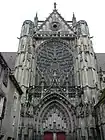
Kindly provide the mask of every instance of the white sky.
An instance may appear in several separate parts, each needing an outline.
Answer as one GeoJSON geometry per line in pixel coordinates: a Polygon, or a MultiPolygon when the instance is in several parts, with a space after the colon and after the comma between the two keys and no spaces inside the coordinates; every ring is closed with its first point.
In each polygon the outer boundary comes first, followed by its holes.
{"type": "Polygon", "coordinates": [[[36,14],[37,11],[38,13],[39,20],[45,20],[53,10],[53,3],[56,2],[57,4],[57,8],[59,13],[63,16],[65,20],[71,20],[72,18],[72,13],[74,12],[76,16],[77,20],[86,20],[88,24],[90,31],[90,35],[93,36],[94,36],[93,41],[93,45],[95,52],[101,52],[105,53],[105,6],[105,0],[1,0],[0,3],[0,51],[10,52],[17,51],[18,47],[18,41],[17,37],[21,36],[20,35],[21,27],[24,20],[32,20],[33,22],[34,17],[36,14]]]}

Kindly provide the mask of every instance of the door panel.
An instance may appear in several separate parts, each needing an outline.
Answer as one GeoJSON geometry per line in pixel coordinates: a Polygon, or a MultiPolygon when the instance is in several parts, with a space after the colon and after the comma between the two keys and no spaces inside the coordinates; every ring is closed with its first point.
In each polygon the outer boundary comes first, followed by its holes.
{"type": "Polygon", "coordinates": [[[45,132],[44,135],[44,140],[53,140],[53,133],[49,132],[45,132]]]}
{"type": "Polygon", "coordinates": [[[58,132],[57,135],[57,140],[66,140],[66,137],[64,132],[58,132]]]}

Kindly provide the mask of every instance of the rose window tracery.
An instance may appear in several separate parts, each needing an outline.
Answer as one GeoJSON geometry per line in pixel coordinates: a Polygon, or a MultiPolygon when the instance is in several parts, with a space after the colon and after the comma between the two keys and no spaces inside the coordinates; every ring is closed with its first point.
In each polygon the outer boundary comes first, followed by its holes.
{"type": "Polygon", "coordinates": [[[53,79],[54,71],[56,71],[57,79],[58,77],[59,81],[62,81],[62,79],[65,79],[65,76],[69,75],[69,78],[70,76],[73,81],[72,77],[73,73],[73,56],[69,48],[67,48],[67,46],[61,42],[57,41],[53,41],[49,42],[42,46],[38,52],[37,57],[37,66],[40,71],[44,74],[44,76],[51,80],[53,79]]]}

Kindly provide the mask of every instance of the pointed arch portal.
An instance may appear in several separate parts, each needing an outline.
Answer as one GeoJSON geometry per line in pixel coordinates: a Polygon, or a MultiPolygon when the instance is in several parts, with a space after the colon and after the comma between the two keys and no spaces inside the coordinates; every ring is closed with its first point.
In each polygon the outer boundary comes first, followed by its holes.
{"type": "Polygon", "coordinates": [[[75,109],[70,103],[67,98],[62,95],[61,95],[57,93],[53,93],[46,95],[40,102],[40,104],[36,111],[37,116],[35,124],[36,124],[36,131],[39,132],[40,130],[41,134],[44,134],[46,132],[63,132],[67,134],[73,132],[75,130],[76,122],[75,109]]]}

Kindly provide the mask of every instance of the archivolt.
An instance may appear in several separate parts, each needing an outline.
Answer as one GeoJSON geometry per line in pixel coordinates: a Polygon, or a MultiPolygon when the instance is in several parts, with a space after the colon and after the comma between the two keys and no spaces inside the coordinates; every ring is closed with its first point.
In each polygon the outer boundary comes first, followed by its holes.
{"type": "Polygon", "coordinates": [[[63,110],[61,111],[65,113],[65,117],[67,117],[66,120],[69,124],[68,129],[69,127],[69,131],[71,130],[72,133],[73,131],[76,127],[76,122],[75,109],[65,97],[59,94],[55,93],[52,94],[50,94],[43,98],[43,99],[40,103],[38,109],[36,110],[37,118],[36,116],[36,120],[35,124],[36,122],[37,132],[39,129],[39,127],[43,120],[43,118],[45,114],[49,109],[49,108],[55,104],[61,108],[59,109],[63,110]]]}
{"type": "Polygon", "coordinates": [[[47,105],[45,110],[43,110],[41,117],[41,121],[39,122],[42,122],[44,118],[48,113],[49,111],[55,107],[60,111],[62,112],[66,120],[66,122],[68,126],[69,129],[69,126],[70,122],[68,114],[65,109],[65,108],[62,107],[58,102],[54,101],[53,101],[49,103],[48,106],[47,105]]]}

